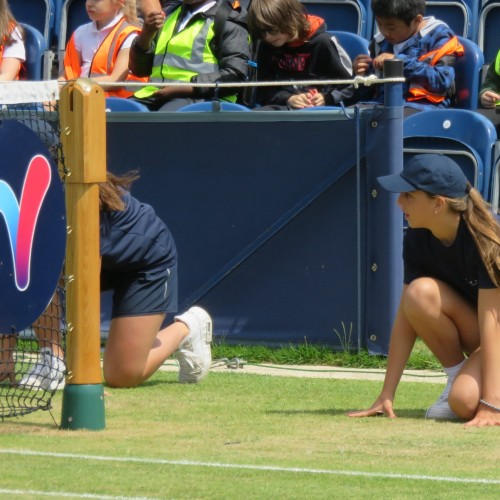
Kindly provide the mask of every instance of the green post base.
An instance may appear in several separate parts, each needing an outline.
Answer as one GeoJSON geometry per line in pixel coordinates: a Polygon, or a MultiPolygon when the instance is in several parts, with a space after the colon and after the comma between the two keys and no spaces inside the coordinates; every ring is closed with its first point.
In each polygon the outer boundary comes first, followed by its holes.
{"type": "Polygon", "coordinates": [[[64,388],[63,392],[61,428],[73,430],[81,429],[94,430],[101,430],[105,428],[104,395],[103,384],[97,384],[88,385],[82,384],[67,384],[64,388]]]}

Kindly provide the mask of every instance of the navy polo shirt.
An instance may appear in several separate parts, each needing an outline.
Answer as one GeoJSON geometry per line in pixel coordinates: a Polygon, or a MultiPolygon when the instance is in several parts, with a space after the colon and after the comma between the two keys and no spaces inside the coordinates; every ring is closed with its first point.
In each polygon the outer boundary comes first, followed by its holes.
{"type": "Polygon", "coordinates": [[[154,210],[150,205],[141,202],[125,191],[123,198],[125,205],[125,211],[100,211],[100,236],[101,272],[115,272],[124,273],[157,267],[170,267],[177,263],[177,251],[173,237],[165,224],[156,214],[154,210]]]}
{"type": "Polygon", "coordinates": [[[428,229],[416,228],[407,228],[405,233],[403,249],[404,267],[404,283],[409,284],[418,277],[429,277],[437,279],[446,283],[453,288],[473,304],[478,304],[478,292],[480,288],[488,289],[496,287],[489,276],[473,239],[463,219],[461,218],[456,238],[452,245],[448,247],[443,245],[428,229]]]}

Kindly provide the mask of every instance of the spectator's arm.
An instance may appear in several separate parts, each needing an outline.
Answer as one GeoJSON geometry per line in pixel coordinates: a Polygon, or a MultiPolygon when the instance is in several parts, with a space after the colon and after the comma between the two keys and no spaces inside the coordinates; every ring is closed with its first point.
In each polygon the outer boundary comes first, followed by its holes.
{"type": "MultiPolygon", "coordinates": [[[[215,54],[218,60],[218,70],[212,73],[204,74],[200,74],[192,78],[192,83],[215,83],[240,82],[245,81],[248,73],[248,62],[250,58],[250,51],[249,36],[247,30],[242,26],[228,19],[225,24],[225,28],[220,47],[216,48],[215,54]]],[[[196,87],[195,92],[195,98],[211,98],[214,94],[214,89],[196,87]]],[[[234,94],[235,88],[221,88],[218,94],[222,97],[234,94]]]]}
{"type": "Polygon", "coordinates": [[[146,77],[151,75],[154,59],[155,46],[152,41],[148,50],[142,49],[138,42],[138,37],[136,37],[133,42],[130,48],[128,66],[133,75],[140,77],[146,77]]]}

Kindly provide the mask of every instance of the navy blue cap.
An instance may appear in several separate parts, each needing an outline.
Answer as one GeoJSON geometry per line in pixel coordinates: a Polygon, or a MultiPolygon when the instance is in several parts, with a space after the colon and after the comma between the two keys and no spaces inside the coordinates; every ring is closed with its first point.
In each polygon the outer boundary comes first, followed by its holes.
{"type": "Polygon", "coordinates": [[[467,193],[467,179],[462,170],[457,163],[450,158],[441,154],[427,153],[413,156],[405,165],[402,172],[398,174],[383,176],[376,178],[382,187],[388,191],[398,193],[421,190],[431,194],[444,196],[450,198],[463,198],[467,193]]]}

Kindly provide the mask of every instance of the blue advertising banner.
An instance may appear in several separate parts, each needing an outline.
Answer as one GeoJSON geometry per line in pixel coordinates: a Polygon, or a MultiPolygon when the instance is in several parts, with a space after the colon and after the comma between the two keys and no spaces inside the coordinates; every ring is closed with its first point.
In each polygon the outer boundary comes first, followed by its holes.
{"type": "Polygon", "coordinates": [[[63,186],[51,154],[39,138],[30,128],[15,120],[2,120],[0,124],[0,149],[2,156],[0,163],[0,333],[6,334],[20,331],[30,326],[44,311],[50,302],[60,278],[65,255],[66,231],[65,203],[63,186]]]}

